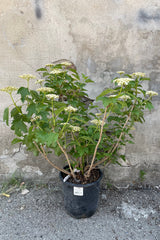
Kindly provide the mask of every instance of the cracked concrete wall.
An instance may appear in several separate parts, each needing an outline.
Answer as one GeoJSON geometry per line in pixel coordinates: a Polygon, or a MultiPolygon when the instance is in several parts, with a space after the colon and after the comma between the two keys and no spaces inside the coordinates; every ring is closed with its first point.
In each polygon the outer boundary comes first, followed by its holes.
{"type": "MultiPolygon", "coordinates": [[[[128,72],[142,71],[146,73],[152,80],[145,85],[146,90],[154,90],[159,92],[160,72],[160,4],[159,0],[146,1],[147,0],[101,0],[97,1],[93,0],[72,0],[68,1],[60,0],[12,0],[0,0],[0,87],[4,87],[10,85],[20,86],[22,79],[17,77],[24,73],[30,73],[35,74],[36,69],[46,64],[59,59],[69,59],[75,63],[79,71],[89,75],[92,79],[96,81],[96,85],[88,85],[88,90],[90,97],[94,98],[103,88],[110,85],[110,80],[116,75],[116,71],[121,70],[128,72]]],[[[136,144],[128,146],[124,149],[127,156],[127,160],[122,167],[116,166],[110,166],[106,171],[107,176],[110,180],[117,183],[124,182],[138,182],[140,169],[146,172],[145,178],[147,183],[157,184],[160,180],[160,164],[159,160],[160,150],[160,129],[159,120],[160,116],[159,105],[160,95],[154,99],[155,109],[150,112],[146,112],[146,121],[144,125],[137,124],[135,134],[134,132],[136,144]]],[[[0,93],[1,100],[0,109],[0,128],[1,132],[0,139],[1,143],[0,148],[0,180],[10,177],[16,171],[26,178],[31,178],[44,181],[52,178],[57,177],[57,172],[51,169],[42,157],[36,158],[30,153],[26,152],[24,146],[11,146],[10,144],[13,134],[9,128],[5,126],[2,120],[4,108],[11,103],[7,95],[0,93]]],[[[54,161],[59,161],[59,165],[62,165],[63,157],[59,160],[53,156],[54,161]]]]}

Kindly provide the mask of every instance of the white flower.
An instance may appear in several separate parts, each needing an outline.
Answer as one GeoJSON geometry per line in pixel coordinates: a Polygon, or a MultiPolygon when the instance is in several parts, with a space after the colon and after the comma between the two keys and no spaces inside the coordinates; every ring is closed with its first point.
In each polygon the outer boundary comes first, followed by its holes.
{"type": "Polygon", "coordinates": [[[9,87],[1,88],[0,91],[2,91],[6,92],[10,94],[14,91],[17,91],[18,89],[18,88],[11,86],[7,86],[9,87]]]}
{"type": "Polygon", "coordinates": [[[72,63],[65,61],[67,62],[63,62],[60,64],[67,66],[71,66],[72,64],[72,63]]]}
{"type": "Polygon", "coordinates": [[[51,71],[50,74],[59,74],[65,72],[58,69],[55,69],[51,71]]]}
{"type": "Polygon", "coordinates": [[[49,64],[44,65],[47,67],[52,67],[56,65],[51,63],[49,64]]]}
{"type": "Polygon", "coordinates": [[[119,73],[120,75],[126,73],[123,71],[117,71],[118,75],[119,73]]]}
{"type": "Polygon", "coordinates": [[[121,99],[127,101],[125,100],[131,99],[130,96],[126,95],[123,95],[119,97],[121,99]]]}
{"type": "Polygon", "coordinates": [[[54,94],[47,94],[46,97],[52,100],[58,99],[60,97],[58,95],[54,94]]]}
{"type": "Polygon", "coordinates": [[[135,77],[145,77],[145,73],[139,72],[135,72],[137,73],[132,73],[132,76],[135,77]]]}
{"type": "Polygon", "coordinates": [[[128,85],[129,82],[133,80],[134,79],[128,78],[118,78],[113,81],[113,82],[118,84],[118,86],[128,85]]]}
{"type": "Polygon", "coordinates": [[[36,81],[35,84],[40,84],[45,81],[44,79],[40,79],[36,81]]]}
{"type": "Polygon", "coordinates": [[[95,113],[95,114],[97,117],[102,115],[102,113],[95,113]]]}
{"type": "Polygon", "coordinates": [[[69,106],[63,110],[67,111],[65,112],[76,112],[78,109],[71,106],[69,106]]]}
{"type": "Polygon", "coordinates": [[[69,125],[69,123],[60,123],[60,125],[69,125]]]}
{"type": "Polygon", "coordinates": [[[151,96],[149,97],[156,96],[159,94],[157,92],[153,91],[146,91],[146,95],[147,95],[151,96]]]}
{"type": "Polygon", "coordinates": [[[91,123],[95,124],[96,125],[102,125],[102,120],[94,119],[90,121],[92,122],[91,123]]]}
{"type": "Polygon", "coordinates": [[[24,75],[20,75],[19,77],[28,81],[31,79],[35,79],[36,77],[36,76],[29,74],[22,74],[24,75]]]}
{"type": "Polygon", "coordinates": [[[54,90],[54,89],[47,87],[40,87],[42,88],[38,88],[37,91],[42,92],[53,92],[54,90]]]}
{"type": "Polygon", "coordinates": [[[33,122],[41,118],[39,117],[41,116],[36,116],[30,120],[32,121],[30,122],[33,122]]]}
{"type": "Polygon", "coordinates": [[[79,132],[81,128],[77,126],[74,126],[70,125],[71,128],[73,132],[79,132]]]}
{"type": "Polygon", "coordinates": [[[110,98],[118,96],[116,95],[111,95],[107,97],[109,97],[110,98]]]}

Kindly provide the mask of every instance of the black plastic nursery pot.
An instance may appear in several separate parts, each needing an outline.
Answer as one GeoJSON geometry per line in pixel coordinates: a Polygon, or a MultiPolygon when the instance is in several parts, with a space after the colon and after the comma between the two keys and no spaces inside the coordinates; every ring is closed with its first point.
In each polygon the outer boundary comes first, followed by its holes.
{"type": "Polygon", "coordinates": [[[101,170],[99,168],[100,176],[98,180],[94,182],[87,184],[76,184],[68,182],[63,182],[63,174],[64,173],[60,172],[60,178],[62,182],[63,187],[64,201],[64,206],[67,213],[71,216],[78,219],[81,218],[86,218],[90,217],[96,212],[98,205],[100,186],[100,182],[102,178],[103,175],[101,170]]]}

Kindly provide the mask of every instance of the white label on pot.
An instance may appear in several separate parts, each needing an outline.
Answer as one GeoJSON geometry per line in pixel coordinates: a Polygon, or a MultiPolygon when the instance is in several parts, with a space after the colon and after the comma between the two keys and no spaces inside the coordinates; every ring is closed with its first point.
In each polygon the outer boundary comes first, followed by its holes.
{"type": "Polygon", "coordinates": [[[73,190],[73,194],[77,196],[83,196],[83,187],[74,187],[73,190]]]}

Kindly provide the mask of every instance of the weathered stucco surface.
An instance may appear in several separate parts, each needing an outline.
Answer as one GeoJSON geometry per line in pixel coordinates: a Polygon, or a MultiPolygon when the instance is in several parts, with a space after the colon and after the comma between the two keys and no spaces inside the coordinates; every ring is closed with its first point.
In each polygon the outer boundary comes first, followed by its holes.
{"type": "MultiPolygon", "coordinates": [[[[96,85],[89,85],[88,90],[91,97],[95,97],[102,89],[105,86],[110,86],[110,79],[115,76],[117,70],[124,70],[127,72],[141,71],[146,73],[151,79],[150,83],[146,83],[146,90],[154,90],[160,92],[160,0],[154,0],[150,1],[142,0],[101,0],[97,1],[93,0],[72,0],[68,1],[60,0],[12,0],[0,0],[0,87],[4,87],[10,85],[20,86],[22,79],[18,78],[19,75],[25,73],[35,73],[36,69],[52,61],[63,59],[69,59],[75,63],[79,71],[81,71],[89,75],[92,79],[96,81],[96,85]]],[[[143,125],[137,125],[134,133],[136,144],[128,146],[124,149],[127,156],[127,162],[123,163],[123,167],[115,166],[110,166],[106,172],[111,181],[118,182],[135,182],[139,177],[140,169],[146,172],[145,178],[147,183],[158,184],[160,181],[160,126],[159,122],[160,116],[160,95],[154,98],[154,103],[155,109],[150,112],[146,112],[146,123],[143,125]]],[[[13,137],[13,133],[2,121],[4,108],[11,103],[7,94],[1,92],[0,117],[1,142],[0,149],[0,181],[10,176],[16,171],[26,178],[34,178],[38,180],[47,180],[51,178],[57,177],[57,172],[49,167],[48,163],[40,157],[36,158],[31,154],[25,151],[25,147],[17,145],[11,146],[10,142],[13,137]]],[[[58,164],[62,165],[63,156],[58,164]]],[[[56,156],[53,161],[58,161],[56,156]]]]}

